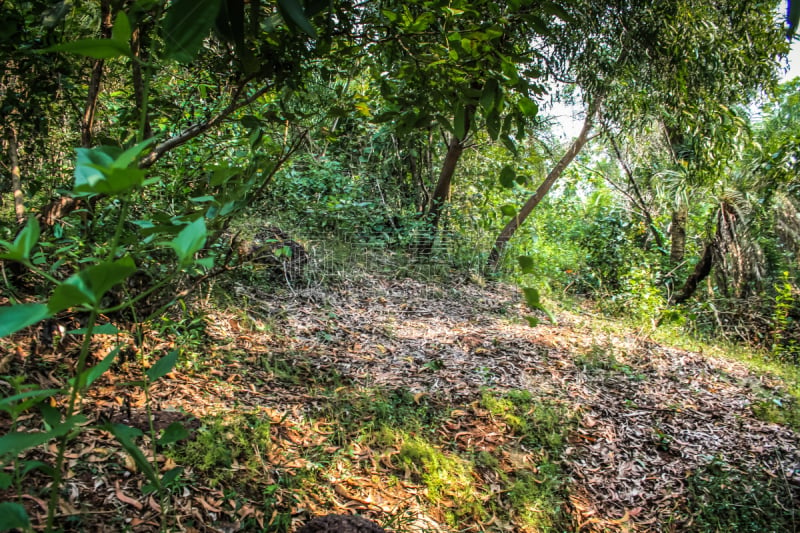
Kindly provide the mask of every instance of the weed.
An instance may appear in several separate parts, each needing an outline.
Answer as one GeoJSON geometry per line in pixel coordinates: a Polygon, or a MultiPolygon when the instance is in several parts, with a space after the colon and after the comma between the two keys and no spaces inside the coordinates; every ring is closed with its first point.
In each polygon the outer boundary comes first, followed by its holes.
{"type": "Polygon", "coordinates": [[[401,465],[408,470],[426,486],[428,499],[434,504],[444,504],[448,509],[448,522],[454,526],[462,519],[466,517],[481,518],[484,512],[474,480],[472,463],[452,453],[446,453],[428,441],[420,438],[398,432],[398,436],[402,442],[398,456],[401,465]]]}
{"type": "Polygon", "coordinates": [[[795,504],[798,494],[793,495],[784,478],[768,476],[754,471],[744,472],[736,470],[720,459],[716,459],[688,476],[687,487],[689,496],[687,505],[692,531],[703,532],[731,531],[751,533],[796,531],[798,526],[798,518],[795,514],[795,504]]]}
{"type": "Polygon", "coordinates": [[[545,402],[537,401],[526,391],[512,391],[501,397],[488,391],[484,391],[481,401],[481,406],[486,409],[494,416],[503,420],[510,430],[520,437],[522,443],[528,446],[535,446],[558,452],[563,444],[569,424],[564,422],[570,419],[560,405],[545,402]]]}
{"type": "Polygon", "coordinates": [[[188,464],[205,474],[212,487],[224,482],[231,481],[234,477],[256,479],[261,475],[260,465],[252,452],[255,447],[262,451],[268,450],[271,445],[270,431],[271,427],[270,421],[261,419],[254,415],[239,415],[229,420],[215,419],[208,421],[205,427],[198,431],[195,439],[177,448],[171,452],[178,463],[188,464]],[[240,464],[240,469],[231,469],[234,463],[240,464]]]}
{"type": "Polygon", "coordinates": [[[751,405],[751,409],[755,417],[763,421],[785,425],[791,427],[797,431],[800,430],[800,407],[794,398],[784,400],[777,398],[772,398],[760,401],[751,405]]]}

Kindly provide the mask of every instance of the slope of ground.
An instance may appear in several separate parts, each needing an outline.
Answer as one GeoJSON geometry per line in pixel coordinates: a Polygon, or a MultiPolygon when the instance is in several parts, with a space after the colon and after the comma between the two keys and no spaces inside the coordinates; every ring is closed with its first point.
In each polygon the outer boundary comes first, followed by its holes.
{"type": "MultiPolygon", "coordinates": [[[[105,430],[88,429],[69,446],[69,467],[59,514],[65,529],[150,531],[165,523],[168,528],[191,531],[290,531],[313,516],[330,512],[363,514],[396,531],[792,531],[800,525],[795,509],[800,492],[800,440],[793,429],[755,417],[765,406],[783,408],[791,399],[779,378],[751,372],[742,364],[664,346],[633,334],[602,328],[584,313],[560,313],[557,323],[528,327],[517,291],[506,286],[436,285],[414,281],[372,278],[334,288],[294,289],[278,295],[243,286],[229,287],[233,311],[206,310],[193,335],[169,336],[167,327],[151,338],[152,353],[163,353],[177,343],[186,350],[179,368],[151,388],[155,431],[181,420],[191,431],[190,439],[148,454],[162,472],[179,465],[184,470],[164,499],[141,495],[146,480],[105,430]]],[[[92,417],[149,429],[144,393],[136,386],[137,364],[130,360],[103,377],[83,403],[92,417]]],[[[11,361],[12,369],[35,377],[43,387],[59,386],[62,378],[52,370],[55,356],[46,353],[11,361]]],[[[27,477],[22,500],[36,521],[44,514],[46,477],[27,477]]],[[[27,355],[22,338],[3,346],[9,354],[27,355]]],[[[32,453],[30,458],[53,459],[54,445],[32,453]]]]}

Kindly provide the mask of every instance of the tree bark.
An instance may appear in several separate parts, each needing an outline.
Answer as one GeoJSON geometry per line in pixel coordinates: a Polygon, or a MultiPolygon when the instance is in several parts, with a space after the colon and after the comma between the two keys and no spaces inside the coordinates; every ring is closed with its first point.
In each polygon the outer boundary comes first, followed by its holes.
{"type": "Polygon", "coordinates": [[[443,209],[449,200],[452,181],[457,164],[463,152],[464,147],[462,141],[453,135],[448,144],[448,148],[440,173],[438,180],[430,201],[430,207],[427,214],[428,218],[428,228],[429,234],[424,236],[418,248],[418,252],[424,254],[431,252],[443,209]]]}
{"type": "Polygon", "coordinates": [[[21,185],[21,176],[18,153],[18,142],[16,132],[12,126],[6,126],[6,138],[8,154],[10,165],[11,185],[14,201],[14,206],[16,219],[19,224],[25,223],[25,210],[24,197],[21,185]]]}
{"type": "Polygon", "coordinates": [[[429,210],[427,214],[429,235],[424,236],[416,250],[420,253],[425,254],[431,252],[443,210],[450,198],[451,187],[456,168],[464,149],[464,141],[470,129],[474,108],[468,108],[465,112],[464,138],[459,138],[454,134],[448,142],[448,147],[435,188],[431,197],[429,210]]]}
{"type": "Polygon", "coordinates": [[[142,48],[143,30],[140,25],[133,30],[131,38],[131,51],[134,59],[131,64],[132,72],[132,79],[137,110],[145,115],[139,119],[143,124],[143,140],[150,139],[153,135],[149,115],[145,109],[145,96],[144,78],[141,65],[142,55],[142,48]]]}
{"type": "Polygon", "coordinates": [[[504,228],[498,236],[487,261],[487,270],[494,271],[498,268],[502,252],[510,239],[548,192],[563,172],[580,152],[587,142],[594,123],[594,119],[602,101],[598,98],[588,108],[582,129],[567,151],[558,162],[535,192],[522,207],[519,212],[504,228]]]}
{"type": "MultiPolygon", "coordinates": [[[[92,71],[88,89],[87,101],[81,123],[81,146],[87,148],[91,146],[93,138],[93,131],[94,121],[104,68],[104,59],[96,59],[92,67],[92,71]]],[[[110,0],[103,0],[101,3],[101,33],[100,37],[104,39],[110,38],[113,25],[113,18],[110,0]]]]}
{"type": "Polygon", "coordinates": [[[678,294],[673,297],[671,303],[676,304],[681,303],[689,299],[694,293],[701,282],[710,274],[713,262],[717,241],[716,237],[712,242],[708,243],[705,247],[703,255],[700,260],[696,265],[692,273],[688,278],[678,294]]]}
{"type": "Polygon", "coordinates": [[[688,219],[688,207],[684,205],[676,208],[672,214],[672,221],[670,229],[671,246],[670,253],[670,261],[672,265],[676,265],[683,261],[685,255],[686,235],[686,226],[688,219]]]}

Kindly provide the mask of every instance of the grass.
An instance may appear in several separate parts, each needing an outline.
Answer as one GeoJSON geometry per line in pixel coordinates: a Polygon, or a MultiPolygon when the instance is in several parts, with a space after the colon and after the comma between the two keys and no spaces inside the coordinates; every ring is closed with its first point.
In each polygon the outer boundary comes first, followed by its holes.
{"type": "MultiPolygon", "coordinates": [[[[203,483],[229,494],[242,505],[258,504],[281,525],[269,531],[286,531],[291,521],[290,511],[309,499],[337,499],[336,490],[348,479],[379,479],[389,498],[393,492],[407,495],[408,486],[421,486],[418,503],[425,513],[457,530],[472,527],[492,517],[522,532],[538,532],[567,527],[569,520],[564,508],[567,492],[566,477],[557,460],[565,444],[571,418],[560,406],[538,400],[525,390],[500,394],[487,390],[477,404],[452,406],[428,397],[419,397],[406,390],[358,390],[342,387],[317,394],[318,402],[302,420],[284,419],[278,422],[257,412],[208,419],[193,440],[175,445],[169,453],[177,464],[192,467],[187,483],[203,483]],[[483,429],[497,435],[491,445],[465,445],[459,438],[466,426],[476,429],[469,442],[481,440],[483,429]],[[269,462],[279,456],[282,464],[269,462]]],[[[410,516],[399,511],[390,520],[395,532],[415,531],[410,516]]]]}
{"type": "Polygon", "coordinates": [[[691,531],[704,532],[735,531],[745,533],[775,533],[796,531],[800,523],[800,516],[797,516],[796,505],[785,479],[775,478],[759,472],[741,472],[719,459],[714,459],[703,468],[696,471],[687,479],[687,486],[690,497],[687,503],[688,514],[691,518],[691,531]]]}

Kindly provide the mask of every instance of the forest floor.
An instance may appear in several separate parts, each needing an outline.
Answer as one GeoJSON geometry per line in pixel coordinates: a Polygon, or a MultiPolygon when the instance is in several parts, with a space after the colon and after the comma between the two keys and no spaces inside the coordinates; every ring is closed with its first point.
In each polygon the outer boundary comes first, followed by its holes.
{"type": "MultiPolygon", "coordinates": [[[[667,346],[579,307],[557,313],[557,322],[528,326],[518,290],[504,285],[446,284],[366,276],[330,286],[268,292],[233,283],[225,289],[228,307],[201,303],[146,334],[153,359],[177,346],[184,350],[178,367],[150,388],[156,432],[179,420],[190,430],[190,438],[149,455],[162,471],[183,467],[165,499],[143,494],[144,476],[106,430],[88,427],[70,445],[58,518],[65,531],[153,531],[161,526],[182,531],[291,531],[314,514],[359,513],[394,531],[798,531],[800,521],[800,450],[793,398],[784,380],[729,359],[667,346]],[[179,322],[190,329],[170,328],[179,322]]],[[[116,422],[150,430],[139,366],[134,359],[117,364],[94,385],[82,404],[92,420],[116,422]]],[[[2,345],[5,375],[21,373],[44,388],[61,387],[70,362],[68,338],[58,350],[30,349],[32,339],[20,336],[2,345]]],[[[21,499],[35,523],[41,523],[47,506],[46,475],[33,473],[23,481],[21,499]]],[[[100,336],[95,348],[99,361],[119,337],[100,336]]],[[[53,462],[55,444],[31,452],[28,458],[53,462]]],[[[19,428],[35,429],[39,414],[22,415],[19,428]]]]}

